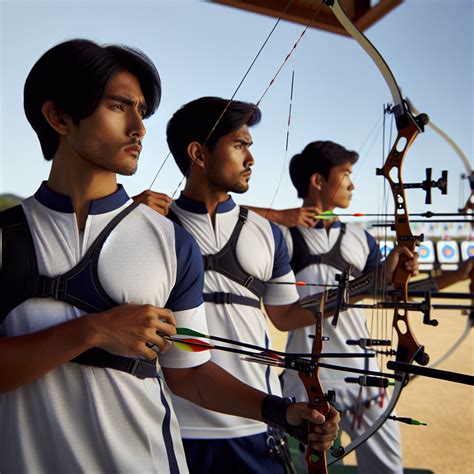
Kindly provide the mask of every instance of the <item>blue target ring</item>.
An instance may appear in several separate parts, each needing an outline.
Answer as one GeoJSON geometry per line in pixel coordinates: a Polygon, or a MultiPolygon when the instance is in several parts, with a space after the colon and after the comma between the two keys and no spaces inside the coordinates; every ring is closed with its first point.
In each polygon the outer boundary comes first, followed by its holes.
{"type": "Polygon", "coordinates": [[[425,259],[429,257],[431,252],[429,248],[425,245],[421,245],[418,250],[418,254],[420,258],[425,259]]]}
{"type": "Polygon", "coordinates": [[[445,245],[442,249],[442,254],[445,258],[450,259],[454,256],[455,253],[453,248],[451,246],[447,245],[445,245]]]}

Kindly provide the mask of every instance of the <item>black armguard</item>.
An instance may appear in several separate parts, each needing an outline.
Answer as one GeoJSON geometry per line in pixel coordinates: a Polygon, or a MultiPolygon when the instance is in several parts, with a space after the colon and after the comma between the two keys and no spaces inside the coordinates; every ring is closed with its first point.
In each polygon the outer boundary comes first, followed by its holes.
{"type": "Polygon", "coordinates": [[[264,422],[269,425],[274,426],[286,432],[297,439],[302,443],[307,444],[308,432],[308,427],[307,422],[301,425],[295,426],[289,424],[286,419],[286,413],[289,406],[296,402],[291,398],[283,398],[273,395],[267,395],[262,402],[261,412],[264,422]]]}
{"type": "Polygon", "coordinates": [[[412,281],[409,282],[408,286],[408,290],[415,291],[435,292],[439,291],[439,290],[432,276],[429,276],[428,278],[420,280],[412,281]]]}

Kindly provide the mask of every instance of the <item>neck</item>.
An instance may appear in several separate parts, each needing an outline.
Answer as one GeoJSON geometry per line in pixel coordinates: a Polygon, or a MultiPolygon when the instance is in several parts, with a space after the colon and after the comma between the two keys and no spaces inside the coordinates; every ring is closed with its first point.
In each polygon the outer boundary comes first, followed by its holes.
{"type": "Polygon", "coordinates": [[[91,201],[102,198],[113,193],[117,190],[116,173],[105,170],[69,154],[65,154],[58,151],[54,157],[50,173],[47,182],[49,187],[56,192],[70,197],[75,210],[78,228],[83,231],[88,214],[91,201]]]}
{"type": "MultiPolygon", "coordinates": [[[[320,212],[329,211],[334,211],[335,207],[326,203],[318,196],[309,196],[303,199],[303,207],[316,207],[320,212]]],[[[326,230],[329,230],[332,226],[332,225],[339,219],[335,218],[330,220],[323,220],[323,225],[326,230]]]]}
{"type": "Polygon", "coordinates": [[[214,222],[217,207],[219,203],[227,201],[229,197],[228,192],[221,189],[218,189],[207,182],[205,184],[196,182],[195,180],[187,179],[183,194],[187,197],[204,203],[209,214],[213,222],[214,222]]]}

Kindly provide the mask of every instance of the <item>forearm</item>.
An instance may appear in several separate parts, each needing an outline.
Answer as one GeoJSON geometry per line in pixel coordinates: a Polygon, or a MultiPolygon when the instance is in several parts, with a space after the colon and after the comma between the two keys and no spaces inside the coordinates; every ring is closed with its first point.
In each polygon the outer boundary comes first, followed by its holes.
{"type": "Polygon", "coordinates": [[[149,344],[157,345],[161,352],[169,348],[169,344],[162,336],[170,336],[176,333],[174,316],[170,310],[149,305],[122,304],[103,312],[84,315],[73,320],[33,334],[23,336],[0,338],[0,393],[7,391],[31,382],[92,347],[98,347],[114,354],[132,356],[152,360],[156,358],[156,352],[150,348],[149,344]]]}
{"type": "Polygon", "coordinates": [[[187,369],[175,369],[163,368],[167,384],[175,394],[207,409],[228,414],[262,421],[261,404],[266,394],[245,384],[217,365],[210,361],[202,365],[187,369]]]}
{"type": "Polygon", "coordinates": [[[432,278],[434,284],[438,289],[440,291],[464,279],[462,275],[460,275],[458,271],[449,272],[446,271],[439,275],[432,278]]]}
{"type": "Polygon", "coordinates": [[[87,316],[85,316],[68,322],[36,333],[22,336],[0,338],[0,394],[9,391],[31,382],[94,346],[94,340],[87,316]]]}
{"type": "Polygon", "coordinates": [[[281,331],[288,331],[297,329],[308,326],[313,326],[315,323],[315,315],[313,312],[312,306],[306,309],[300,306],[300,300],[290,305],[279,306],[265,305],[266,311],[274,326],[281,331]]]}
{"type": "Polygon", "coordinates": [[[285,223],[281,216],[281,211],[273,210],[275,209],[257,207],[245,205],[242,206],[246,208],[275,223],[284,225],[285,223]]]}

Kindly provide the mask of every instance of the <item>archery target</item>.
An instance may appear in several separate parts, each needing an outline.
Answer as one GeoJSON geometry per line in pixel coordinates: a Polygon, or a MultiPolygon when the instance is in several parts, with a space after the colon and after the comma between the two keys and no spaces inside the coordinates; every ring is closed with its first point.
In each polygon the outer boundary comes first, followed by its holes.
{"type": "Polygon", "coordinates": [[[461,257],[463,261],[464,261],[470,258],[474,257],[474,241],[465,241],[461,242],[461,257]]]}
{"type": "Polygon", "coordinates": [[[448,263],[447,264],[451,263],[455,264],[459,262],[460,258],[458,243],[453,240],[441,240],[437,242],[437,251],[438,261],[442,264],[448,263]]]}
{"type": "Polygon", "coordinates": [[[432,241],[427,240],[422,243],[417,249],[418,255],[418,259],[420,263],[434,263],[436,255],[435,254],[434,245],[432,241]]]}
{"type": "Polygon", "coordinates": [[[394,242],[392,241],[379,241],[379,248],[383,259],[385,259],[392,250],[393,250],[394,246],[394,242]]]}

